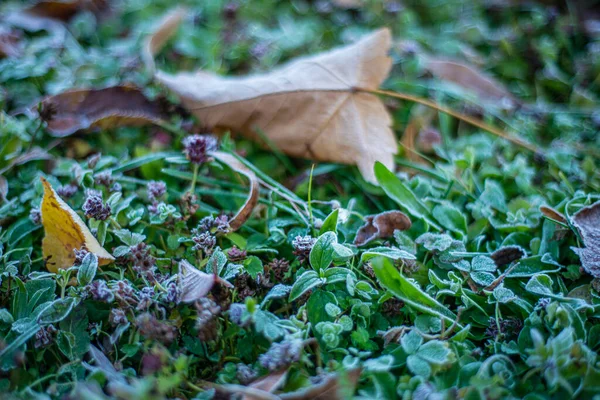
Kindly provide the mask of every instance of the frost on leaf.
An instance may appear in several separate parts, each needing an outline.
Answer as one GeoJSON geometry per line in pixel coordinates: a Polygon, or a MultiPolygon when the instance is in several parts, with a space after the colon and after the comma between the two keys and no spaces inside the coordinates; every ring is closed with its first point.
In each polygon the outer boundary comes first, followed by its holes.
{"type": "Polygon", "coordinates": [[[583,267],[588,273],[597,278],[600,278],[600,201],[583,208],[573,215],[571,219],[572,224],[577,228],[583,241],[584,247],[580,248],[572,247],[572,249],[580,258],[583,267]]]}

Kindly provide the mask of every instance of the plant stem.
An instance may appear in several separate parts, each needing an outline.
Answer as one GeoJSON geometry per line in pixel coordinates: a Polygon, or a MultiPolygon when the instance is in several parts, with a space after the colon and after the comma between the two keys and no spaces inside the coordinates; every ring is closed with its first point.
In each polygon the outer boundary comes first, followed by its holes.
{"type": "Polygon", "coordinates": [[[190,193],[192,193],[193,194],[195,189],[197,178],[198,178],[199,164],[194,164],[193,171],[193,175],[190,188],[190,193]]]}
{"type": "Polygon", "coordinates": [[[429,100],[413,95],[378,89],[374,90],[358,88],[357,90],[363,92],[391,97],[409,101],[424,105],[454,117],[509,141],[533,152],[543,154],[541,150],[532,144],[516,137],[512,136],[498,128],[488,124],[480,120],[458,112],[429,100]]]}

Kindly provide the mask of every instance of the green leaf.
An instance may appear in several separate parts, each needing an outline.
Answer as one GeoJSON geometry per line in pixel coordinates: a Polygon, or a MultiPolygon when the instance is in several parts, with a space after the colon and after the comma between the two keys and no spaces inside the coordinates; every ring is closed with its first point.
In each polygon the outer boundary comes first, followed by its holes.
{"type": "Polygon", "coordinates": [[[329,267],[333,260],[334,252],[333,243],[337,243],[337,235],[333,232],[326,232],[317,239],[310,252],[309,258],[311,266],[317,271],[323,270],[329,267]]]}
{"type": "Polygon", "coordinates": [[[355,273],[346,268],[340,267],[335,267],[327,269],[324,273],[324,276],[326,280],[326,283],[330,284],[338,282],[346,281],[348,275],[352,275],[356,279],[355,273]]]}
{"type": "Polygon", "coordinates": [[[530,279],[526,285],[526,290],[532,293],[536,294],[540,296],[552,297],[556,297],[553,292],[553,282],[550,276],[543,274],[536,274],[530,279]]]}
{"type": "Polygon", "coordinates": [[[539,273],[543,273],[545,274],[557,272],[563,267],[552,259],[549,253],[547,253],[542,256],[537,256],[521,259],[516,266],[507,276],[507,278],[518,278],[531,277],[539,273]]]}
{"type": "Polygon", "coordinates": [[[408,354],[416,354],[419,348],[423,342],[423,338],[416,330],[411,330],[411,331],[403,335],[400,342],[403,350],[408,354]]]}
{"type": "Polygon", "coordinates": [[[483,255],[479,255],[474,257],[471,263],[471,270],[475,272],[495,272],[497,268],[496,264],[495,264],[494,260],[489,257],[483,255]]]}
{"type": "Polygon", "coordinates": [[[319,235],[322,235],[327,232],[332,232],[337,233],[337,225],[338,221],[339,209],[335,209],[329,214],[323,223],[319,232],[319,235]]]}
{"type": "Polygon", "coordinates": [[[76,358],[74,350],[76,340],[75,335],[69,332],[59,331],[56,339],[57,345],[60,351],[68,358],[72,360],[76,358]]]}
{"type": "Polygon", "coordinates": [[[0,366],[2,370],[7,370],[14,367],[14,355],[17,350],[22,346],[32,337],[36,334],[41,327],[36,323],[32,321],[26,326],[16,338],[12,338],[6,342],[9,344],[0,351],[0,366]]]}
{"type": "Polygon", "coordinates": [[[418,376],[423,376],[421,377],[428,378],[431,374],[431,367],[426,361],[415,355],[410,355],[407,359],[407,366],[412,373],[418,376]]]}
{"type": "Polygon", "coordinates": [[[69,314],[73,308],[76,302],[76,298],[68,297],[66,298],[56,300],[50,304],[45,308],[43,310],[38,317],[37,320],[39,324],[44,325],[59,322],[66,318],[69,314]]]}
{"type": "Polygon", "coordinates": [[[88,352],[90,344],[90,336],[88,332],[88,324],[87,309],[83,307],[78,307],[71,312],[68,317],[63,320],[59,324],[61,331],[70,332],[74,337],[74,341],[71,349],[71,353],[75,358],[79,358],[88,352]]]}
{"type": "Polygon", "coordinates": [[[451,351],[448,347],[447,343],[436,340],[434,340],[426,343],[419,348],[417,354],[418,356],[426,361],[431,364],[442,365],[448,362],[451,351]]]}
{"type": "Polygon", "coordinates": [[[256,279],[258,275],[264,273],[264,269],[262,261],[258,257],[254,256],[248,256],[244,261],[244,267],[247,273],[254,279],[256,279]]]}
{"type": "Polygon", "coordinates": [[[391,247],[376,247],[363,252],[361,256],[361,262],[364,262],[375,257],[379,256],[383,256],[389,258],[393,260],[405,259],[410,260],[415,260],[416,258],[414,255],[406,251],[391,247]]]}
{"type": "Polygon", "coordinates": [[[319,274],[315,271],[305,271],[301,276],[297,278],[291,290],[289,300],[291,301],[295,300],[306,292],[310,290],[315,287],[323,285],[325,281],[319,277],[319,274]]]}
{"type": "Polygon", "coordinates": [[[377,180],[388,197],[395,201],[398,205],[414,217],[427,221],[430,225],[439,230],[442,229],[433,221],[429,210],[403,182],[392,172],[388,170],[386,166],[379,162],[376,162],[374,169],[376,178],[377,180]]]}
{"type": "Polygon", "coordinates": [[[98,258],[94,253],[88,252],[82,261],[78,271],[77,277],[78,283],[82,286],[86,285],[93,281],[98,267],[98,258]]]}
{"type": "Polygon", "coordinates": [[[490,286],[495,280],[495,276],[493,274],[486,272],[472,272],[471,275],[470,275],[474,282],[478,284],[479,286],[486,287],[490,286]]]}
{"type": "Polygon", "coordinates": [[[444,203],[435,206],[432,211],[433,217],[439,222],[441,226],[451,231],[464,235],[467,233],[467,224],[465,215],[458,210],[455,206],[450,203],[444,203]]]}
{"type": "Polygon", "coordinates": [[[415,283],[401,275],[397,269],[392,264],[388,258],[379,257],[372,260],[372,266],[379,282],[394,295],[412,308],[424,313],[437,316],[452,324],[456,320],[456,316],[442,304],[430,296],[415,283]]]}
{"type": "Polygon", "coordinates": [[[215,274],[220,276],[224,268],[228,261],[226,256],[218,247],[213,253],[209,259],[206,266],[206,272],[208,273],[215,274]]]}

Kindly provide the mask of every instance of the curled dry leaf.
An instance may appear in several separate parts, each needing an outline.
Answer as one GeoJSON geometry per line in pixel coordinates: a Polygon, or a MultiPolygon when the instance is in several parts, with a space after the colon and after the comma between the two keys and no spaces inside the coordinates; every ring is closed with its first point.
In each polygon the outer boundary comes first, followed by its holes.
{"type": "Polygon", "coordinates": [[[572,225],[577,228],[583,241],[584,247],[580,248],[571,247],[572,249],[580,258],[583,268],[590,274],[596,278],[600,278],[600,201],[583,208],[573,215],[571,219],[572,225]]]}
{"type": "Polygon", "coordinates": [[[106,265],[114,261],[113,256],[105,250],[91,233],[80,217],[58,195],[46,179],[41,178],[44,188],[44,195],[41,205],[41,214],[42,222],[45,232],[45,236],[42,242],[42,249],[47,269],[52,272],[71,267],[75,260],[74,249],[79,249],[83,247],[98,257],[98,262],[100,266],[106,265]]]}
{"type": "Polygon", "coordinates": [[[80,130],[95,128],[107,129],[122,126],[140,126],[152,123],[158,123],[163,119],[162,106],[157,102],[148,100],[137,87],[125,86],[116,86],[103,89],[70,90],[57,95],[48,97],[42,100],[36,108],[40,112],[40,117],[46,120],[48,125],[48,131],[54,136],[61,137],[70,135],[80,130]]]}
{"type": "Polygon", "coordinates": [[[481,100],[498,102],[503,101],[508,101],[511,108],[519,102],[503,85],[485,73],[472,66],[456,61],[430,56],[425,56],[424,59],[425,68],[433,74],[436,78],[451,82],[476,94],[481,100]]]}
{"type": "Polygon", "coordinates": [[[399,211],[388,211],[375,215],[370,215],[365,218],[365,223],[358,231],[354,242],[358,247],[366,244],[373,240],[380,238],[385,238],[393,236],[395,230],[406,230],[410,228],[411,222],[407,215],[399,211]]]}
{"type": "Polygon", "coordinates": [[[544,206],[540,206],[540,212],[546,217],[555,221],[562,222],[560,223],[567,224],[567,220],[563,214],[551,207],[543,205],[544,206]]]}
{"type": "Polygon", "coordinates": [[[279,396],[273,396],[272,393],[282,387],[285,382],[289,368],[284,368],[277,371],[272,372],[269,374],[256,380],[246,387],[239,387],[234,392],[245,394],[244,395],[241,400],[261,400],[265,399],[279,398],[279,396]]]}
{"type": "Polygon", "coordinates": [[[235,216],[230,219],[229,224],[230,228],[234,231],[238,229],[247,221],[258,202],[259,198],[259,181],[254,172],[249,169],[232,155],[224,152],[216,151],[209,154],[222,163],[228,166],[235,171],[246,176],[250,182],[250,191],[247,199],[242,208],[237,212],[235,216]]]}
{"type": "Polygon", "coordinates": [[[181,302],[190,303],[198,300],[206,296],[211,290],[216,283],[218,283],[228,287],[233,287],[230,283],[222,279],[217,274],[209,274],[199,270],[183,259],[179,264],[178,285],[181,295],[180,300],[181,302]]]}
{"type": "Polygon", "coordinates": [[[498,267],[511,264],[513,262],[525,257],[526,253],[525,253],[524,249],[519,246],[505,246],[493,252],[490,256],[498,267]]]}
{"type": "MultiPolygon", "coordinates": [[[[375,90],[386,78],[391,68],[391,60],[387,55],[391,41],[390,30],[380,29],[353,44],[310,57],[299,58],[269,73],[244,77],[224,77],[205,71],[190,73],[184,72],[173,75],[160,71],[154,73],[155,79],[180,96],[184,106],[197,116],[204,125],[217,129],[240,132],[249,138],[260,142],[262,133],[276,146],[288,155],[326,161],[357,165],[366,180],[376,182],[373,171],[374,162],[380,161],[390,169],[394,167],[393,155],[398,151],[394,135],[390,128],[391,119],[384,105],[377,96],[364,90],[375,90]]],[[[146,42],[144,58],[154,72],[153,56],[173,32],[185,13],[180,9],[166,17],[160,27],[146,42]]]]}

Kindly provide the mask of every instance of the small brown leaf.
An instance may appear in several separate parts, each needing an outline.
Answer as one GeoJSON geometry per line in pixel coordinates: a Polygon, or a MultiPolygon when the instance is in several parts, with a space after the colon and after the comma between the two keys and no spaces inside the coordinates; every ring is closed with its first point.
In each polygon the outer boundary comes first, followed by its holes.
{"type": "Polygon", "coordinates": [[[159,123],[163,117],[161,107],[158,103],[147,99],[138,88],[127,86],[117,86],[103,89],[94,89],[72,90],[43,99],[36,109],[41,109],[41,116],[47,121],[49,132],[54,136],[62,137],[70,135],[80,130],[92,128],[108,129],[120,126],[140,126],[152,123],[159,123]]]}
{"type": "Polygon", "coordinates": [[[365,217],[365,223],[358,231],[354,243],[355,245],[360,246],[364,245],[373,240],[380,238],[385,238],[393,236],[395,230],[406,230],[410,228],[411,222],[408,216],[399,211],[387,211],[382,213],[365,217]]]}
{"type": "Polygon", "coordinates": [[[216,151],[209,154],[222,163],[228,166],[237,172],[246,176],[250,182],[250,191],[247,199],[243,206],[229,222],[230,229],[234,231],[238,229],[247,221],[258,202],[259,198],[259,181],[254,172],[249,169],[241,162],[232,155],[224,152],[216,151]]]}
{"type": "Polygon", "coordinates": [[[544,206],[540,206],[540,210],[544,216],[555,221],[561,222],[562,223],[567,224],[567,220],[564,215],[553,208],[543,205],[544,206]]]}
{"type": "Polygon", "coordinates": [[[245,391],[242,400],[258,400],[269,399],[273,397],[280,398],[277,396],[268,396],[272,393],[282,387],[286,380],[289,368],[283,368],[258,379],[246,387],[252,391],[245,391]]]}
{"type": "Polygon", "coordinates": [[[498,102],[509,100],[513,105],[520,103],[503,85],[485,73],[472,66],[456,61],[430,56],[425,56],[424,59],[426,69],[439,79],[451,82],[478,95],[479,99],[498,102]]]}
{"type": "Polygon", "coordinates": [[[330,374],[325,377],[322,382],[305,389],[294,392],[281,394],[280,397],[283,400],[341,400],[345,399],[344,393],[353,393],[362,371],[359,367],[344,374],[330,374]]]}
{"type": "Polygon", "coordinates": [[[583,241],[584,248],[580,248],[570,247],[580,258],[583,268],[590,274],[596,278],[600,278],[600,201],[583,208],[576,213],[570,218],[573,225],[579,232],[583,241]]]}
{"type": "Polygon", "coordinates": [[[181,294],[180,301],[186,303],[190,303],[198,300],[206,296],[211,290],[216,283],[229,287],[233,287],[230,283],[213,274],[209,274],[199,270],[183,259],[179,264],[178,284],[181,294]]]}
{"type": "MultiPolygon", "coordinates": [[[[389,29],[380,29],[353,44],[310,57],[299,58],[269,73],[244,77],[224,77],[208,72],[168,74],[161,71],[155,72],[155,79],[179,95],[184,106],[192,112],[207,126],[220,130],[230,130],[243,133],[250,139],[261,142],[261,132],[279,149],[291,156],[358,165],[363,176],[370,182],[376,182],[373,170],[374,162],[379,161],[393,171],[397,145],[391,127],[391,118],[381,100],[375,95],[364,91],[375,90],[385,80],[391,68],[391,60],[387,54],[392,43],[389,29]]],[[[173,33],[184,13],[179,10],[167,16],[159,28],[146,42],[144,58],[150,70],[155,70],[153,56],[173,33]]]]}
{"type": "Polygon", "coordinates": [[[31,6],[9,15],[6,22],[27,30],[35,31],[44,29],[53,30],[62,25],[62,23],[67,22],[77,14],[83,11],[89,11],[93,13],[97,16],[101,16],[109,11],[109,0],[40,0],[31,6]]]}

